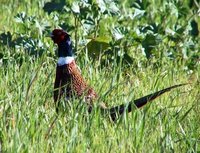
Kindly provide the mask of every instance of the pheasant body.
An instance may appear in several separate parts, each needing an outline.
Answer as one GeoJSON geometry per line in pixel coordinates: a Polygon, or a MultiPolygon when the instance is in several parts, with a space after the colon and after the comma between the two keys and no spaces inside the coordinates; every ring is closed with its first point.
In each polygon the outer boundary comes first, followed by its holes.
{"type": "Polygon", "coordinates": [[[67,98],[67,99],[72,97],[73,95],[77,97],[83,97],[87,103],[87,104],[92,105],[93,101],[97,98],[97,95],[93,88],[89,87],[86,82],[81,75],[80,71],[79,70],[76,65],[75,61],[73,60],[71,63],[67,64],[61,66],[57,65],[56,72],[56,77],[54,87],[55,91],[54,92],[54,101],[59,101],[59,100],[64,93],[67,98]]]}
{"type": "MultiPolygon", "coordinates": [[[[82,97],[89,107],[88,108],[89,112],[91,111],[93,106],[93,102],[98,98],[98,96],[94,89],[90,87],[82,76],[80,71],[76,65],[75,61],[73,57],[72,47],[70,37],[65,31],[59,29],[55,29],[52,33],[51,37],[53,40],[58,46],[58,57],[59,57],[56,69],[56,77],[54,85],[54,101],[56,104],[56,110],[58,111],[60,97],[61,98],[64,94],[68,100],[69,98],[73,96],[78,97],[82,97]]],[[[111,108],[107,108],[104,103],[99,104],[101,110],[104,112],[108,113],[111,118],[113,121],[117,119],[119,114],[119,116],[125,112],[125,111],[130,112],[133,110],[133,105],[139,108],[158,97],[164,93],[169,91],[174,88],[176,88],[186,84],[178,84],[180,85],[175,85],[164,89],[154,93],[132,101],[125,104],[118,105],[111,108]]]]}

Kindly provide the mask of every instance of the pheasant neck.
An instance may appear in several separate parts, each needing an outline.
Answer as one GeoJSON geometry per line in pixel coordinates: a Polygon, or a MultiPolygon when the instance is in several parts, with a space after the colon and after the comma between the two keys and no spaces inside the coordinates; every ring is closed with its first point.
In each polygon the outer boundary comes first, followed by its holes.
{"type": "Polygon", "coordinates": [[[72,50],[72,46],[71,41],[69,37],[66,38],[66,39],[58,44],[58,55],[59,59],[58,57],[58,63],[57,61],[58,66],[67,65],[65,64],[70,64],[74,59],[72,50]]]}
{"type": "Polygon", "coordinates": [[[58,57],[68,57],[68,56],[72,57],[73,56],[72,45],[70,38],[69,37],[65,40],[64,40],[58,44],[58,57]]]}

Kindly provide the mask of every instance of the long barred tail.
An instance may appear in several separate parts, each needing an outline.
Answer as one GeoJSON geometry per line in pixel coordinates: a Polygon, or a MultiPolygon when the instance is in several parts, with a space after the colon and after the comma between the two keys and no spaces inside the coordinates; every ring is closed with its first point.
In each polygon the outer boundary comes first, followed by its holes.
{"type": "Polygon", "coordinates": [[[184,85],[188,85],[186,84],[177,84],[179,85],[175,85],[164,89],[148,95],[130,102],[125,104],[123,104],[110,108],[109,109],[109,113],[112,120],[115,121],[118,117],[119,116],[125,112],[125,111],[130,112],[134,109],[134,108],[133,104],[134,105],[138,108],[142,107],[143,106],[149,102],[153,101],[153,100],[166,92],[170,91],[170,90],[184,85]]]}

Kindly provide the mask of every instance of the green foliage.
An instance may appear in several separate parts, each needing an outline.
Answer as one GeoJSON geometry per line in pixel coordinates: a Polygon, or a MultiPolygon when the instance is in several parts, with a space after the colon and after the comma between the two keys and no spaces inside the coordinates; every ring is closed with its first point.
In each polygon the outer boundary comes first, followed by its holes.
{"type": "Polygon", "coordinates": [[[199,34],[200,26],[199,9],[200,0],[169,0],[165,1],[159,0],[126,0],[122,1],[108,0],[43,0],[39,1],[19,0],[2,0],[0,7],[0,78],[0,152],[131,152],[200,152],[200,126],[199,108],[200,90],[199,86],[200,66],[200,43],[199,34]],[[55,108],[53,100],[53,83],[55,74],[56,56],[56,47],[49,38],[49,34],[55,28],[64,28],[72,37],[75,54],[83,75],[99,94],[100,98],[109,106],[121,104],[174,84],[188,82],[192,84],[173,91],[141,109],[123,116],[117,123],[112,123],[101,115],[97,109],[89,116],[85,110],[85,105],[80,105],[80,101],[74,98],[69,105],[62,101],[63,109],[51,127],[52,123],[56,116],[55,108]]]}
{"type": "MultiPolygon", "coordinates": [[[[107,51],[109,51],[109,57],[117,54],[112,47],[121,49],[126,43],[127,45],[121,50],[122,54],[119,56],[124,60],[134,61],[135,56],[145,56],[150,61],[155,57],[159,63],[161,58],[165,58],[177,62],[184,61],[185,67],[189,70],[193,70],[197,68],[199,64],[198,60],[200,59],[199,50],[199,22],[197,5],[196,1],[183,2],[179,1],[170,2],[170,1],[163,2],[157,1],[132,1],[116,2],[111,0],[107,1],[102,0],[96,1],[62,1],[40,2],[44,5],[38,8],[49,14],[45,14],[46,18],[41,18],[41,16],[29,15],[24,11],[16,14],[14,22],[16,22],[18,30],[14,33],[7,31],[1,34],[2,44],[9,45],[11,37],[16,34],[15,45],[24,47],[31,52],[35,48],[37,43],[42,44],[47,43],[40,39],[49,33],[55,27],[61,27],[71,33],[74,41],[75,51],[78,51],[82,56],[87,48],[90,57],[97,60],[100,54],[106,57],[107,60],[112,59],[107,57],[107,51]],[[105,43],[96,39],[105,39],[105,43]],[[141,51],[136,51],[139,47],[141,51]],[[10,35],[5,36],[6,32],[10,35]],[[163,49],[159,49],[161,45],[163,49]],[[19,40],[24,40],[24,43],[19,40]]],[[[141,58],[141,62],[146,62],[146,58],[141,58]]],[[[44,49],[46,49],[46,45],[44,45],[44,49]]]]}

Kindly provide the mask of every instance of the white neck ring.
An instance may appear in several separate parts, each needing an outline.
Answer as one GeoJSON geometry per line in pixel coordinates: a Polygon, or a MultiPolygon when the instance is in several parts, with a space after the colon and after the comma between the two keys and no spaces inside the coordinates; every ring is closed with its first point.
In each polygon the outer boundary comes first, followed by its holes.
{"type": "Polygon", "coordinates": [[[59,57],[58,59],[58,63],[57,61],[58,66],[61,66],[66,64],[70,64],[74,59],[74,57],[66,56],[68,57],[59,57]]]}

